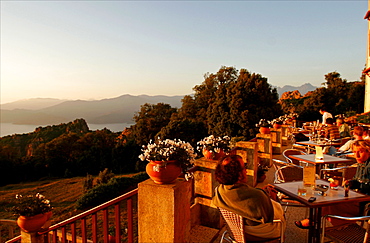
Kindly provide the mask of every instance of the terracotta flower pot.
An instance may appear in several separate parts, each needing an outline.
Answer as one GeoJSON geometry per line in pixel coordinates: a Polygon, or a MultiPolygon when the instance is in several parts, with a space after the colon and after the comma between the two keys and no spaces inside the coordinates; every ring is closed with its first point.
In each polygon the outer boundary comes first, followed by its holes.
{"type": "Polygon", "coordinates": [[[268,127],[260,127],[259,130],[261,134],[270,134],[270,128],[268,127]]]}
{"type": "Polygon", "coordinates": [[[274,128],[276,129],[281,128],[282,125],[280,124],[274,123],[273,125],[273,129],[274,128]]]}
{"type": "Polygon", "coordinates": [[[182,171],[176,160],[172,160],[170,161],[166,161],[166,163],[165,163],[161,161],[151,161],[147,164],[146,169],[147,174],[148,174],[153,181],[157,184],[169,184],[174,183],[174,181],[178,178],[182,171]]]}
{"type": "Polygon", "coordinates": [[[219,153],[215,153],[210,151],[206,149],[204,149],[202,150],[203,156],[207,159],[214,160],[218,160],[224,156],[225,156],[225,154],[223,150],[221,148],[219,153]]]}
{"type": "Polygon", "coordinates": [[[109,235],[108,238],[108,242],[111,243],[115,243],[116,241],[116,240],[115,236],[111,235],[109,235]]]}
{"type": "Polygon", "coordinates": [[[19,216],[17,220],[17,223],[18,225],[23,231],[28,232],[37,232],[41,230],[43,225],[47,222],[48,218],[48,215],[46,214],[38,214],[38,215],[27,217],[23,216],[19,216]]]}

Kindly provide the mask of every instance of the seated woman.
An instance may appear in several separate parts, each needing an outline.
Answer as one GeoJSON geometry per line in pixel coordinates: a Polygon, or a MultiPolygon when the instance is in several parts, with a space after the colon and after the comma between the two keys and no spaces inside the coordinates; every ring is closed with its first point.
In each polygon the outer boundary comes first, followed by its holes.
{"type": "Polygon", "coordinates": [[[216,179],[220,184],[215,190],[215,195],[213,198],[212,203],[216,206],[242,216],[245,220],[245,229],[249,234],[245,236],[247,241],[258,240],[262,238],[276,238],[280,236],[280,228],[278,224],[272,224],[273,219],[281,219],[283,222],[285,231],[285,221],[283,209],[280,204],[270,199],[268,195],[263,190],[246,185],[247,179],[244,161],[239,155],[231,155],[219,160],[215,173],[216,179]]]}
{"type": "MultiPolygon", "coordinates": [[[[357,163],[357,168],[356,173],[354,177],[350,182],[350,189],[358,191],[365,194],[370,195],[370,140],[355,140],[352,145],[352,150],[356,159],[357,163]]],[[[369,202],[365,202],[360,204],[356,203],[348,203],[340,204],[335,206],[327,207],[323,207],[322,213],[323,215],[330,214],[338,215],[347,217],[354,216],[358,216],[362,213],[364,205],[369,202]]],[[[308,229],[310,223],[308,219],[305,219],[301,221],[295,221],[295,225],[300,228],[308,229]]],[[[334,220],[330,222],[335,226],[345,223],[344,221],[340,220],[334,220]]]]}

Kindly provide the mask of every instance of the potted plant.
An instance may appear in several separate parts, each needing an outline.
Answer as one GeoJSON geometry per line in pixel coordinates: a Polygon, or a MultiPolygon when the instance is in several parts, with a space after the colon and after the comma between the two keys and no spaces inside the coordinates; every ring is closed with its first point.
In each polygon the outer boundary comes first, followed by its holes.
{"type": "Polygon", "coordinates": [[[265,119],[260,119],[259,123],[255,124],[257,125],[255,126],[260,128],[259,130],[261,134],[269,134],[270,132],[270,128],[271,126],[270,121],[269,121],[265,119]]]}
{"type": "Polygon", "coordinates": [[[193,166],[193,160],[195,159],[196,155],[193,148],[189,143],[176,139],[173,140],[169,139],[163,140],[159,139],[155,142],[152,142],[152,140],[145,146],[143,146],[142,153],[139,157],[142,161],[148,160],[149,162],[146,167],[146,171],[153,181],[158,184],[168,184],[173,183],[182,172],[184,173],[186,180],[192,176],[187,170],[193,166]]]}
{"type": "Polygon", "coordinates": [[[49,225],[46,224],[51,217],[52,213],[52,208],[49,201],[42,195],[38,193],[37,194],[24,196],[17,194],[15,199],[14,206],[10,209],[15,215],[19,216],[17,220],[17,224],[23,231],[28,232],[36,232],[47,228],[49,225]]]}
{"type": "Polygon", "coordinates": [[[279,116],[281,117],[276,118],[271,121],[271,123],[273,127],[273,128],[278,129],[276,128],[280,128],[283,123],[284,120],[283,117],[279,116]]]}
{"type": "Polygon", "coordinates": [[[213,135],[209,135],[211,136],[206,137],[197,143],[197,147],[198,151],[202,152],[205,158],[210,159],[216,160],[224,156],[226,154],[224,153],[229,153],[230,149],[230,137],[226,136],[220,137],[216,137],[213,135]]]}

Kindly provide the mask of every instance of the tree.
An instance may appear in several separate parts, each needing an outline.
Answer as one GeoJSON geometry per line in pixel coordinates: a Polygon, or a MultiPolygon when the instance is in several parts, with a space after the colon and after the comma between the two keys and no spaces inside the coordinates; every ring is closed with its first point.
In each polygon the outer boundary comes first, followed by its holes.
{"type": "Polygon", "coordinates": [[[203,83],[194,87],[194,98],[190,96],[184,97],[182,106],[177,114],[172,116],[171,121],[167,127],[161,130],[161,134],[171,138],[188,138],[189,141],[202,135],[199,140],[210,134],[217,136],[244,136],[246,140],[254,137],[257,132],[255,125],[261,118],[272,119],[281,114],[281,109],[278,103],[278,95],[276,89],[274,89],[267,83],[267,79],[258,74],[252,74],[243,68],[240,72],[234,67],[227,67],[223,66],[216,74],[206,74],[203,83]],[[180,129],[187,129],[187,132],[181,132],[180,129]]]}
{"type": "Polygon", "coordinates": [[[310,120],[316,120],[322,118],[318,111],[322,106],[326,107],[328,111],[334,115],[339,114],[344,114],[349,111],[354,111],[357,113],[363,112],[364,101],[365,85],[363,81],[357,82],[347,82],[347,80],[341,78],[339,72],[332,72],[325,75],[326,82],[322,84],[326,86],[326,87],[317,88],[316,90],[312,92],[310,96],[304,100],[302,108],[296,110],[301,110],[300,119],[309,121],[310,120]]]}
{"type": "Polygon", "coordinates": [[[147,104],[142,105],[140,111],[134,115],[134,120],[136,123],[132,127],[132,135],[138,145],[143,145],[148,143],[152,139],[154,140],[156,137],[158,132],[160,132],[161,128],[166,126],[169,122],[172,114],[178,111],[176,108],[172,108],[169,104],[159,103],[155,105],[146,103],[147,104]]]}

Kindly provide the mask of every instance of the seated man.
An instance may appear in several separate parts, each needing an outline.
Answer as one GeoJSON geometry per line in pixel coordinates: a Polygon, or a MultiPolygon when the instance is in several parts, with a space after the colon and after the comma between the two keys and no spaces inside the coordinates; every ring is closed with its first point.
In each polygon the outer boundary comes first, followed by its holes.
{"type": "Polygon", "coordinates": [[[325,130],[325,138],[332,140],[340,139],[341,138],[339,132],[338,128],[334,123],[334,122],[333,118],[327,118],[326,121],[327,126],[325,130]]]}
{"type": "Polygon", "coordinates": [[[263,190],[246,185],[247,179],[245,167],[243,159],[238,155],[231,155],[219,160],[215,173],[216,179],[220,184],[215,190],[215,195],[213,198],[212,203],[216,206],[242,216],[245,220],[245,229],[248,235],[245,235],[247,241],[249,241],[270,238],[276,238],[280,236],[280,229],[279,224],[272,224],[273,219],[281,219],[284,224],[284,229],[286,224],[283,210],[280,204],[270,199],[268,195],[263,190]]]}
{"type": "MultiPolygon", "coordinates": [[[[356,159],[357,163],[357,167],[356,174],[350,182],[350,189],[358,191],[365,194],[370,195],[370,184],[368,183],[370,180],[370,140],[355,140],[352,145],[352,150],[356,159]]],[[[340,204],[333,206],[327,207],[323,207],[322,211],[322,215],[330,214],[335,215],[346,216],[344,217],[359,216],[363,211],[363,207],[367,202],[361,203],[346,203],[340,204]]],[[[309,219],[305,219],[301,221],[295,221],[295,225],[300,228],[308,229],[309,225],[309,219]]],[[[335,226],[340,225],[347,222],[346,221],[335,219],[330,222],[335,226]]]]}
{"type": "Polygon", "coordinates": [[[350,130],[349,126],[345,123],[344,124],[344,120],[341,118],[339,118],[336,120],[340,135],[341,138],[348,137],[350,137],[350,130]]]}

